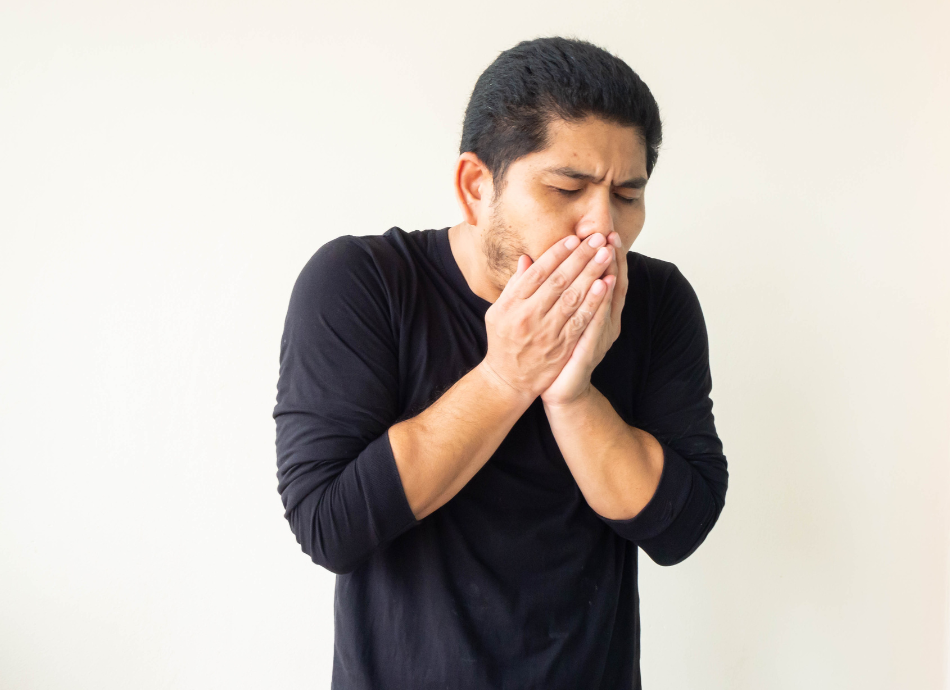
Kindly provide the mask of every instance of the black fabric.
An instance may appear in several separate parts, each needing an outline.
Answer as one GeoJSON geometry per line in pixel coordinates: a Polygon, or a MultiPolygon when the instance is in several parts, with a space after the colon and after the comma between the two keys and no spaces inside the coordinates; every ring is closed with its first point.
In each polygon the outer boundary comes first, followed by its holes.
{"type": "Polygon", "coordinates": [[[601,517],[587,505],[556,444],[539,398],[525,412],[487,463],[455,497],[421,521],[415,520],[400,482],[387,432],[389,426],[420,413],[484,358],[487,346],[484,316],[491,303],[472,293],[452,255],[447,228],[407,232],[395,227],[381,235],[343,236],[325,243],[304,267],[293,289],[283,334],[276,408],[278,488],[289,524],[303,551],[318,564],[336,573],[333,690],[627,689],[640,687],[640,631],[637,567],[638,546],[660,565],[672,565],[688,557],[703,541],[723,509],[728,477],[726,459],[714,425],[706,328],[696,293],[674,264],[628,251],[629,283],[620,336],[593,373],[592,382],[627,423],[651,432],[662,444],[665,464],[657,491],[637,517],[619,522],[601,517]]]}

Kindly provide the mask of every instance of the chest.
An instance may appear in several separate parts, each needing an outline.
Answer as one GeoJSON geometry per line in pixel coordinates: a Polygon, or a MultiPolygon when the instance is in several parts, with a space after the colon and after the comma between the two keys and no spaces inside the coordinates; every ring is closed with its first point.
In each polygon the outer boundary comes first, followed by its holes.
{"type": "MultiPolygon", "coordinates": [[[[468,306],[452,300],[436,291],[419,292],[404,306],[398,338],[401,420],[413,417],[429,407],[460,379],[483,360],[487,352],[487,334],[483,316],[472,312],[468,306]]],[[[649,366],[648,334],[645,319],[639,319],[635,308],[625,309],[621,334],[592,372],[591,383],[611,401],[614,408],[623,419],[632,425],[639,395],[649,366]]],[[[527,418],[541,416],[529,427],[541,429],[537,439],[548,450],[558,450],[547,425],[540,399],[526,413],[527,418]]]]}

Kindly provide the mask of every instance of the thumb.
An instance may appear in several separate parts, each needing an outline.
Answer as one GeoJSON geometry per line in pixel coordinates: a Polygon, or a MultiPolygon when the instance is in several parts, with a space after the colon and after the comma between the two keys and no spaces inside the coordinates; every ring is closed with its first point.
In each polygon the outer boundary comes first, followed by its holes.
{"type": "Polygon", "coordinates": [[[519,258],[517,270],[515,276],[520,276],[533,263],[530,257],[526,254],[522,254],[519,258]]]}
{"type": "Polygon", "coordinates": [[[518,280],[518,279],[531,264],[532,262],[529,256],[523,254],[519,256],[516,272],[508,280],[501,294],[500,299],[510,294],[518,280]]]}

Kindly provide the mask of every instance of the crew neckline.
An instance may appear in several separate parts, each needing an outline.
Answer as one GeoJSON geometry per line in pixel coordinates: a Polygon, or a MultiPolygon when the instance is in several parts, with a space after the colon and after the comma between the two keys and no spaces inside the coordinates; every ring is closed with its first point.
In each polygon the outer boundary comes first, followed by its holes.
{"type": "Polygon", "coordinates": [[[438,256],[448,279],[453,283],[462,297],[479,315],[483,316],[492,304],[472,291],[453,254],[448,233],[450,228],[446,227],[435,231],[435,237],[438,250],[438,256]]]}

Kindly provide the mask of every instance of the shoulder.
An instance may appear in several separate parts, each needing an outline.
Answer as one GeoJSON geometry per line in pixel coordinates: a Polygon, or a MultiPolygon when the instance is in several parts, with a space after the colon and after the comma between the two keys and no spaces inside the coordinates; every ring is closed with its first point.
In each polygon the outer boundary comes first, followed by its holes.
{"type": "Polygon", "coordinates": [[[690,282],[675,263],[629,250],[627,254],[628,266],[628,300],[632,298],[640,302],[651,321],[687,316],[686,312],[694,312],[699,310],[699,303],[697,295],[690,282]]]}
{"type": "Polygon", "coordinates": [[[638,283],[630,277],[629,291],[642,290],[650,293],[650,302],[646,309],[646,318],[649,325],[649,342],[657,365],[663,362],[676,363],[674,369],[693,363],[704,364],[708,356],[708,337],[704,316],[697,293],[687,278],[675,263],[638,254],[631,252],[628,256],[632,263],[628,264],[631,277],[635,266],[639,273],[638,283]]]}
{"type": "Polygon", "coordinates": [[[342,235],[325,242],[313,255],[302,270],[302,275],[325,276],[335,278],[367,277],[367,274],[382,274],[388,272],[394,264],[404,263],[404,258],[392,241],[385,235],[342,235]]]}
{"type": "Polygon", "coordinates": [[[651,352],[662,360],[676,361],[701,361],[707,357],[708,337],[705,320],[698,296],[691,283],[675,263],[647,256],[634,252],[628,252],[628,302],[633,297],[637,316],[643,319],[642,323],[646,325],[646,336],[651,352]]]}
{"type": "Polygon", "coordinates": [[[635,280],[641,286],[649,287],[651,291],[661,295],[668,289],[681,289],[688,283],[676,263],[629,250],[627,254],[628,266],[628,279],[632,284],[635,280]]]}
{"type": "Polygon", "coordinates": [[[351,299],[359,295],[381,297],[391,292],[399,276],[407,268],[407,257],[392,236],[394,228],[383,234],[371,235],[341,235],[326,242],[316,250],[301,271],[294,289],[296,293],[303,293],[311,296],[337,294],[351,299]]]}

